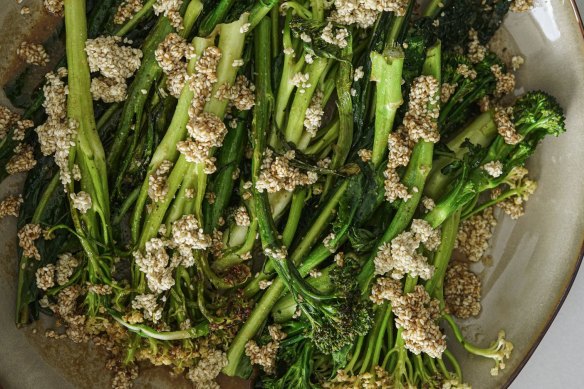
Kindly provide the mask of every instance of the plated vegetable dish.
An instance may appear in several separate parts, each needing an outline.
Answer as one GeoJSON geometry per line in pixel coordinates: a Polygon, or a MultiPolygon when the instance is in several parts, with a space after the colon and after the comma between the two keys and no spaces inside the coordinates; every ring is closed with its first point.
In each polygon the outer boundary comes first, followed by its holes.
{"type": "Polygon", "coordinates": [[[524,63],[522,56],[491,52],[490,42],[508,13],[529,11],[531,0],[367,0],[294,1],[260,0],[44,0],[45,11],[64,20],[57,33],[65,51],[47,50],[42,43],[22,41],[16,53],[27,69],[4,87],[14,107],[0,107],[0,178],[26,173],[23,194],[5,197],[0,203],[0,216],[18,218],[18,284],[15,321],[21,327],[47,314],[55,319],[46,337],[94,344],[107,353],[113,388],[131,388],[142,367],[169,366],[169,374],[185,376],[196,388],[216,388],[220,376],[241,377],[238,387],[281,388],[468,388],[462,368],[448,344],[459,343],[467,354],[491,359],[493,366],[484,376],[497,375],[512,355],[513,345],[501,327],[498,338],[477,345],[464,338],[459,321],[481,315],[481,281],[474,264],[492,261],[487,252],[498,218],[519,218],[538,185],[524,165],[544,138],[565,132],[563,109],[546,91],[516,92],[514,72],[524,63]],[[47,73],[30,92],[21,86],[34,83],[33,67],[47,73]]]}

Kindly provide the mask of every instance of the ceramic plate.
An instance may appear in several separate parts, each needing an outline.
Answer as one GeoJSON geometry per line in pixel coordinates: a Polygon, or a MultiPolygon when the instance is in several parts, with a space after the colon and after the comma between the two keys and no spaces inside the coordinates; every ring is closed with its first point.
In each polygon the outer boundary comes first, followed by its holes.
{"type": "MultiPolygon", "coordinates": [[[[581,24],[574,5],[569,1],[543,1],[529,13],[509,15],[499,37],[499,48],[510,54],[520,54],[527,60],[517,75],[519,91],[542,89],[556,96],[566,111],[568,132],[560,138],[546,140],[530,161],[529,170],[539,181],[538,190],[529,202],[526,215],[516,222],[501,216],[491,252],[492,262],[480,268],[483,285],[483,310],[478,319],[461,322],[465,333],[470,340],[485,346],[496,336],[499,329],[504,329],[515,347],[511,359],[497,377],[490,377],[491,362],[466,355],[463,351],[456,349],[465,373],[465,380],[478,389],[507,387],[519,372],[542,338],[558,310],[574,278],[582,257],[584,229],[584,137],[579,132],[584,119],[584,45],[581,24]]],[[[44,340],[42,322],[24,330],[15,328],[13,318],[16,277],[16,230],[13,221],[4,220],[0,226],[0,385],[5,389],[47,388],[109,388],[109,375],[103,369],[103,358],[87,347],[61,341],[44,340]]],[[[42,14],[39,0],[32,3],[33,15],[23,24],[16,1],[6,1],[0,9],[0,57],[13,59],[16,46],[32,34],[49,34],[57,20],[32,16],[42,14]]],[[[137,388],[187,387],[186,382],[169,379],[167,373],[158,369],[151,369],[142,373],[137,388]]],[[[22,179],[14,176],[0,186],[0,198],[19,191],[22,179]]],[[[11,77],[15,62],[2,61],[0,65],[0,83],[11,77]]]]}

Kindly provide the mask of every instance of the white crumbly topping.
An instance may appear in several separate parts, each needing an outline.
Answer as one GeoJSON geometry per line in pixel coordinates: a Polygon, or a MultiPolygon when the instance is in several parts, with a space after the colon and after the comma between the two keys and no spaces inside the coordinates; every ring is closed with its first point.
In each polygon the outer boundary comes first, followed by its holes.
{"type": "Polygon", "coordinates": [[[442,382],[442,384],[441,389],[471,389],[473,388],[469,385],[456,379],[450,379],[442,382]]]}
{"type": "Polygon", "coordinates": [[[274,152],[270,149],[266,149],[262,161],[260,175],[256,184],[256,189],[260,192],[266,191],[270,193],[277,192],[283,190],[291,192],[298,186],[312,185],[317,181],[318,177],[316,173],[311,171],[304,173],[297,167],[293,166],[291,162],[295,157],[294,151],[289,151],[283,155],[274,157],[274,152]]]}
{"type": "Polygon", "coordinates": [[[487,112],[490,109],[492,104],[490,99],[489,96],[483,96],[478,102],[479,108],[481,113],[487,112]]]}
{"type": "Polygon", "coordinates": [[[410,93],[410,99],[407,111],[403,121],[404,126],[410,139],[415,142],[421,139],[430,142],[434,143],[438,142],[440,138],[437,125],[437,121],[439,114],[439,107],[438,100],[440,96],[440,86],[437,80],[431,76],[420,76],[413,81],[410,93]]]}
{"type": "Polygon", "coordinates": [[[534,4],[534,0],[512,0],[511,3],[510,10],[513,12],[525,12],[529,11],[533,8],[534,4]]]}
{"type": "Polygon", "coordinates": [[[300,38],[303,42],[310,43],[312,40],[312,38],[307,34],[303,32],[302,32],[300,36],[300,38]]]}
{"type": "Polygon", "coordinates": [[[86,285],[87,287],[87,292],[102,296],[108,295],[112,294],[113,290],[113,289],[110,285],[102,284],[92,284],[88,282],[86,285]]]}
{"type": "Polygon", "coordinates": [[[33,258],[37,260],[42,259],[39,252],[35,245],[35,241],[42,236],[42,228],[37,224],[27,224],[19,230],[17,234],[19,239],[19,246],[22,248],[24,256],[29,258],[33,258]]]}
{"type": "Polygon", "coordinates": [[[505,73],[499,64],[495,64],[491,66],[491,70],[496,79],[496,84],[495,93],[494,93],[496,97],[500,97],[513,92],[515,88],[515,76],[511,73],[505,73]]]}
{"type": "Polygon", "coordinates": [[[71,170],[71,172],[72,176],[75,181],[80,181],[81,179],[81,171],[78,165],[76,164],[74,164],[71,170]]]}
{"type": "Polygon", "coordinates": [[[216,349],[205,349],[201,357],[195,366],[190,368],[186,375],[187,378],[192,381],[195,386],[195,389],[200,389],[214,387],[213,384],[217,385],[214,381],[218,376],[223,368],[227,365],[228,361],[226,353],[216,349]]]}
{"type": "Polygon", "coordinates": [[[309,106],[305,113],[304,126],[306,130],[310,135],[311,137],[315,136],[322,123],[322,118],[324,114],[323,103],[324,96],[322,91],[319,88],[314,94],[312,98],[309,106]]]}
{"type": "Polygon", "coordinates": [[[375,283],[372,288],[370,299],[374,304],[381,304],[385,301],[391,301],[396,299],[400,297],[402,292],[402,285],[400,281],[389,277],[378,277],[375,283]]]}
{"type": "Polygon", "coordinates": [[[330,389],[350,389],[358,388],[367,389],[390,388],[394,387],[393,378],[389,372],[383,367],[379,366],[374,366],[374,374],[368,371],[364,373],[355,375],[350,374],[343,370],[338,370],[334,378],[330,381],[323,383],[323,388],[330,389]]]}
{"type": "MultiPolygon", "coordinates": [[[[441,86],[441,91],[440,98],[441,102],[445,103],[448,102],[458,86],[455,82],[455,84],[443,83],[441,86]]],[[[476,74],[475,72],[475,76],[476,78],[476,74]]]]}
{"type": "Polygon", "coordinates": [[[21,204],[23,203],[23,198],[21,194],[17,196],[8,196],[0,202],[0,219],[1,219],[7,216],[11,216],[18,217],[19,212],[21,204]]]}
{"type": "Polygon", "coordinates": [[[493,208],[491,207],[484,210],[483,212],[473,216],[461,222],[457,236],[456,247],[465,255],[469,261],[476,262],[480,260],[489,247],[489,241],[492,236],[494,228],[497,222],[493,214],[493,208]]]}
{"type": "Polygon", "coordinates": [[[513,56],[511,60],[511,66],[513,71],[516,71],[520,69],[520,68],[525,62],[524,58],[522,56],[516,55],[517,56],[513,56]]]}
{"type": "Polygon", "coordinates": [[[198,114],[202,111],[205,103],[209,99],[212,87],[217,81],[217,67],[222,55],[222,54],[219,48],[215,46],[210,46],[205,49],[195,65],[195,70],[189,79],[189,87],[195,94],[193,102],[193,112],[189,111],[189,116],[193,118],[193,113],[198,114]]]}
{"type": "Polygon", "coordinates": [[[360,79],[364,77],[364,75],[363,66],[360,66],[356,68],[354,72],[353,78],[355,82],[360,80],[360,79]]]}
{"type": "Polygon", "coordinates": [[[64,253],[59,255],[56,265],[56,276],[57,284],[61,286],[66,284],[69,280],[72,275],[79,264],[79,260],[69,253],[64,253]]]}
{"type": "Polygon", "coordinates": [[[209,248],[212,243],[212,238],[205,234],[198,221],[194,215],[184,215],[172,224],[172,238],[171,245],[179,253],[182,258],[182,266],[189,267],[194,264],[194,260],[192,252],[194,250],[203,250],[209,248]]]}
{"type": "Polygon", "coordinates": [[[282,332],[280,326],[275,324],[268,327],[269,332],[272,339],[273,340],[266,345],[261,347],[253,340],[248,341],[245,346],[245,353],[250,359],[253,364],[260,365],[267,374],[274,374],[275,372],[276,356],[280,345],[280,341],[286,338],[286,333],[282,332]]]}
{"type": "Polygon", "coordinates": [[[248,32],[250,32],[249,31],[251,27],[251,23],[246,23],[242,25],[240,29],[240,33],[244,34],[248,32]]]}
{"type": "Polygon", "coordinates": [[[305,90],[311,87],[312,86],[309,82],[309,77],[310,77],[309,73],[296,72],[293,76],[289,81],[290,84],[293,85],[298,88],[300,93],[305,93],[305,90]]]}
{"type": "Polygon", "coordinates": [[[426,212],[430,211],[435,207],[435,203],[433,199],[428,197],[425,197],[425,195],[422,199],[422,204],[426,211],[426,212]]]}
{"type": "Polygon", "coordinates": [[[278,260],[282,260],[286,259],[287,255],[288,255],[286,246],[283,246],[279,248],[274,248],[266,247],[264,250],[264,254],[268,257],[278,260]]]}
{"type": "Polygon", "coordinates": [[[13,131],[12,138],[13,140],[18,141],[23,141],[25,138],[28,129],[32,128],[34,127],[34,123],[33,121],[24,119],[25,120],[17,120],[13,131]]]}
{"type": "Polygon", "coordinates": [[[512,107],[504,108],[496,107],[494,114],[494,119],[499,135],[504,138],[505,143],[512,145],[514,145],[518,143],[522,140],[522,136],[516,132],[514,124],[511,117],[512,113],[512,107]]]}
{"type": "Polygon", "coordinates": [[[73,203],[73,207],[80,211],[84,215],[92,206],[92,200],[90,196],[87,192],[81,191],[76,194],[71,192],[70,197],[73,203]]]}
{"type": "Polygon", "coordinates": [[[481,282],[477,275],[470,270],[468,263],[458,262],[454,262],[449,265],[445,276],[444,291],[445,300],[448,311],[457,317],[464,319],[476,316],[480,313],[481,307],[481,282]]]}
{"type": "Polygon", "coordinates": [[[348,44],[347,39],[349,37],[349,33],[347,29],[343,27],[334,27],[330,21],[324,28],[321,34],[321,38],[326,42],[330,44],[335,45],[341,48],[345,48],[348,44]]]}
{"type": "Polygon", "coordinates": [[[229,100],[234,105],[236,109],[241,111],[250,110],[255,104],[255,86],[243,75],[239,75],[236,80],[233,86],[231,86],[224,84],[219,87],[217,91],[216,98],[222,100],[229,100]]]}
{"type": "Polygon", "coordinates": [[[426,280],[432,277],[434,271],[434,267],[428,263],[427,258],[417,251],[422,243],[429,250],[434,250],[438,247],[440,240],[440,231],[432,229],[428,223],[420,219],[414,219],[410,231],[405,231],[398,235],[389,243],[385,243],[380,246],[374,260],[376,274],[383,275],[391,272],[391,277],[395,279],[401,279],[407,274],[413,277],[418,276],[426,280]]]}
{"type": "Polygon", "coordinates": [[[214,163],[215,159],[209,156],[211,149],[222,145],[224,138],[227,133],[227,128],[221,119],[217,116],[208,112],[204,112],[196,116],[190,120],[187,125],[187,129],[191,138],[177,143],[177,150],[184,155],[188,162],[201,163],[206,164],[206,171],[213,172],[215,171],[214,163]]]}
{"type": "Polygon", "coordinates": [[[58,16],[62,16],[64,11],[64,0],[44,0],[44,6],[46,10],[53,14],[58,16]]]}
{"type": "Polygon", "coordinates": [[[478,35],[477,31],[471,28],[469,32],[468,57],[472,63],[479,63],[484,59],[487,52],[487,48],[481,44],[478,35]]]}
{"type": "Polygon", "coordinates": [[[7,173],[11,175],[19,173],[26,172],[30,170],[35,166],[37,162],[34,158],[34,151],[32,146],[23,143],[19,143],[14,149],[14,154],[5,165],[5,169],[7,173]]]}
{"type": "Polygon", "coordinates": [[[407,201],[411,196],[406,186],[400,182],[400,178],[396,169],[402,166],[407,166],[412,149],[417,142],[421,140],[434,143],[438,142],[440,138],[438,130],[437,121],[439,114],[439,84],[436,79],[430,76],[419,76],[412,84],[409,106],[403,121],[403,127],[392,133],[388,138],[388,158],[387,167],[384,173],[385,196],[387,201],[393,202],[399,198],[407,201]]]}
{"type": "MultiPolygon", "coordinates": [[[[510,189],[518,189],[521,191],[516,195],[497,203],[497,207],[501,208],[503,211],[513,219],[517,219],[525,213],[524,207],[530,196],[534,193],[537,188],[537,182],[526,177],[528,173],[527,169],[523,167],[515,167],[509,174],[506,179],[506,184],[510,186],[510,189]]],[[[495,199],[501,195],[502,189],[499,187],[493,190],[490,198],[495,199]]]]}
{"type": "Polygon", "coordinates": [[[153,238],[146,242],[143,252],[139,251],[134,251],[134,258],[140,270],[145,273],[149,288],[153,292],[157,294],[169,289],[174,285],[173,271],[177,266],[181,265],[187,268],[194,265],[194,261],[193,250],[203,250],[209,248],[213,242],[208,235],[205,235],[196,218],[192,215],[184,215],[179,219],[172,223],[172,231],[170,239],[153,238]],[[169,255],[169,250],[173,250],[173,256],[169,255]]]}
{"type": "Polygon", "coordinates": [[[17,55],[27,63],[39,66],[43,66],[47,65],[50,59],[44,47],[40,44],[36,44],[28,42],[22,42],[17,50],[17,55]]]}
{"type": "Polygon", "coordinates": [[[194,48],[186,42],[186,40],[176,33],[169,33],[158,46],[155,52],[155,58],[157,62],[162,69],[164,73],[168,75],[179,70],[186,72],[186,64],[182,59],[191,58],[194,54],[194,48]]]}
{"type": "Polygon", "coordinates": [[[335,247],[336,234],[332,232],[331,231],[323,240],[323,246],[329,250],[329,252],[334,253],[336,252],[337,247],[335,247]]]}
{"type": "Polygon", "coordinates": [[[117,79],[102,77],[95,77],[91,81],[90,91],[94,100],[101,100],[106,103],[123,102],[127,97],[127,84],[121,79],[117,79]]]}
{"type": "Polygon", "coordinates": [[[283,51],[284,54],[287,55],[293,55],[295,51],[294,50],[292,47],[286,47],[283,51]]]}
{"type": "Polygon", "coordinates": [[[488,163],[487,163],[482,166],[482,169],[486,171],[489,175],[495,178],[500,177],[503,173],[503,166],[502,162],[498,161],[492,161],[488,163]]]}
{"type": "Polygon", "coordinates": [[[0,140],[5,138],[8,133],[13,125],[20,119],[20,115],[11,111],[10,109],[4,106],[0,106],[0,140]]]}
{"type": "Polygon", "coordinates": [[[161,14],[168,18],[171,24],[175,29],[179,30],[183,30],[183,19],[180,13],[180,9],[184,0],[157,0],[153,6],[154,12],[157,16],[161,14]]]}
{"type": "Polygon", "coordinates": [[[260,280],[258,284],[260,290],[264,290],[268,288],[273,282],[273,280],[260,280]]]}
{"type": "Polygon", "coordinates": [[[134,15],[142,9],[143,5],[142,0],[124,0],[119,6],[114,17],[114,23],[119,25],[122,24],[126,21],[131,19],[134,15]]]}
{"type": "Polygon", "coordinates": [[[464,78],[469,78],[472,80],[476,79],[477,75],[477,72],[473,69],[469,68],[469,66],[465,64],[459,64],[456,70],[456,72],[464,78]]]}
{"type": "Polygon", "coordinates": [[[423,352],[434,358],[440,358],[446,349],[446,342],[445,337],[436,321],[441,317],[439,300],[431,298],[423,286],[417,285],[413,291],[397,298],[391,301],[393,311],[395,315],[395,321],[396,327],[402,329],[402,337],[408,350],[417,355],[423,352]]]}
{"type": "Polygon", "coordinates": [[[51,288],[55,285],[55,267],[52,263],[45,266],[38,268],[35,275],[36,277],[36,283],[38,288],[46,291],[51,288]]]}
{"type": "Polygon", "coordinates": [[[311,269],[309,273],[309,276],[313,278],[317,278],[322,276],[322,272],[317,269],[311,269]]]}
{"type": "Polygon", "coordinates": [[[314,58],[313,54],[309,53],[306,53],[304,57],[306,63],[308,64],[312,64],[314,62],[314,58]]]}
{"type": "Polygon", "coordinates": [[[43,105],[48,117],[46,122],[35,129],[41,148],[42,155],[54,155],[55,162],[60,169],[60,176],[62,184],[65,186],[71,182],[71,173],[69,170],[69,149],[75,146],[75,141],[77,134],[77,123],[73,120],[68,120],[66,106],[67,88],[61,78],[67,77],[67,70],[64,68],[59,68],[56,74],[51,72],[46,75],[46,83],[43,89],[45,98],[43,105]]]}
{"type": "Polygon", "coordinates": [[[406,0],[333,0],[334,8],[329,19],[339,24],[348,25],[356,24],[358,27],[367,28],[373,25],[381,12],[393,12],[399,16],[404,16],[409,2],[406,0]]]}
{"type": "Polygon", "coordinates": [[[167,179],[170,172],[172,169],[173,165],[172,161],[164,160],[155,171],[149,178],[148,195],[153,202],[159,202],[165,199],[168,192],[168,186],[167,179]]]}
{"type": "Polygon", "coordinates": [[[249,215],[245,206],[239,206],[234,213],[234,219],[237,226],[240,226],[245,227],[250,225],[250,219],[249,215]]]}
{"type": "Polygon", "coordinates": [[[159,306],[157,300],[157,296],[153,294],[143,294],[141,295],[137,295],[132,302],[132,308],[138,310],[142,310],[143,314],[146,319],[151,321],[155,323],[161,319],[162,315],[162,307],[159,306]]]}
{"type": "Polygon", "coordinates": [[[175,282],[172,271],[179,264],[171,263],[171,258],[166,250],[167,244],[164,240],[157,238],[153,238],[145,243],[144,255],[139,251],[134,252],[134,259],[140,270],[145,273],[149,288],[153,292],[157,294],[169,289],[173,286],[175,282]]]}
{"type": "Polygon", "coordinates": [[[358,150],[358,155],[361,159],[363,162],[367,162],[371,161],[372,157],[372,150],[368,149],[362,149],[358,150]]]}
{"type": "Polygon", "coordinates": [[[126,79],[131,77],[141,65],[142,51],[131,47],[122,45],[123,42],[121,37],[113,36],[103,36],[96,38],[87,40],[85,50],[87,54],[89,65],[91,72],[100,72],[104,77],[116,79],[126,79]]]}

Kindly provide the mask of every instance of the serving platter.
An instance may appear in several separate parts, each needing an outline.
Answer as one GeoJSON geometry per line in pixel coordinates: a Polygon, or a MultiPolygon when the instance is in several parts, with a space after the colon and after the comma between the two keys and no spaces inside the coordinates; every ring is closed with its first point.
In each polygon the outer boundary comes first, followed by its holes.
{"type": "MultiPolygon", "coordinates": [[[[584,119],[584,45],[583,28],[574,3],[569,1],[542,1],[529,13],[509,15],[493,46],[505,55],[521,54],[526,62],[517,74],[518,92],[541,89],[555,95],[566,111],[568,133],[559,138],[546,140],[529,163],[529,171],[539,182],[538,189],[528,204],[526,215],[515,222],[500,214],[489,261],[477,265],[483,284],[482,312],[478,318],[460,322],[470,341],[486,346],[502,328],[514,345],[512,357],[497,377],[490,377],[490,361],[469,356],[461,350],[455,348],[465,374],[465,381],[480,389],[506,387],[518,375],[546,332],[566,296],[582,259],[584,231],[584,137],[580,132],[584,119]]],[[[13,323],[14,300],[16,285],[16,228],[14,219],[4,219],[0,225],[0,385],[5,389],[51,388],[108,388],[110,379],[104,368],[104,358],[89,346],[45,339],[44,334],[47,323],[39,322],[29,328],[17,329],[13,323]]],[[[34,38],[39,41],[53,32],[59,20],[42,14],[42,0],[28,1],[33,12],[26,18],[19,14],[20,8],[13,0],[0,9],[0,53],[0,84],[5,83],[21,64],[15,57],[15,50],[21,40],[34,38]]],[[[142,388],[191,387],[183,380],[170,378],[163,368],[151,368],[142,371],[136,387],[142,388]]],[[[0,185],[0,199],[21,189],[23,177],[11,177],[0,185]]],[[[222,385],[231,388],[241,388],[242,382],[222,385]]]]}

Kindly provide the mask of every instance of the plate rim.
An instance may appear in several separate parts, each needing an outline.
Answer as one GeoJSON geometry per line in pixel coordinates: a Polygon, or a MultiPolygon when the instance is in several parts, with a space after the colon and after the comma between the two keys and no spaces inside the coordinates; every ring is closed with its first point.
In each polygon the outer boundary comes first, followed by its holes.
{"type": "MultiPolygon", "coordinates": [[[[510,375],[503,386],[503,389],[508,389],[523,370],[529,361],[547,333],[555,320],[573,286],[578,273],[581,269],[584,261],[584,237],[583,237],[578,256],[574,264],[574,268],[568,281],[560,298],[553,309],[544,326],[527,352],[520,362],[510,375]]],[[[572,13],[579,28],[581,37],[580,44],[584,46],[584,25],[576,0],[569,0],[573,12],[572,13]]]]}

